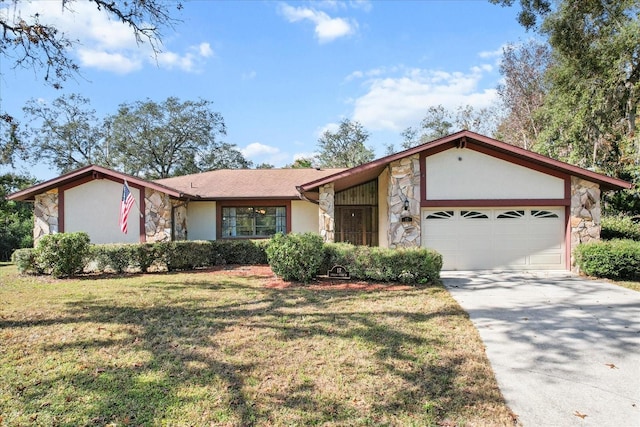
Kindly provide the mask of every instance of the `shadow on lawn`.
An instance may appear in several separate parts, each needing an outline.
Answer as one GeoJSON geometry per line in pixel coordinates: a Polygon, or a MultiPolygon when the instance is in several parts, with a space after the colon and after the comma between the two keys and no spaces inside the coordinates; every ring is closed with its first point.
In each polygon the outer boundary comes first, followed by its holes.
{"type": "MultiPolygon", "coordinates": [[[[463,391],[456,388],[462,359],[455,357],[427,363],[412,350],[418,347],[436,347],[442,344],[443,337],[413,333],[381,319],[392,319],[417,325],[436,318],[467,317],[456,305],[431,313],[407,310],[369,311],[359,304],[357,310],[335,310],[336,305],[346,303],[360,304],[361,291],[310,291],[303,288],[272,290],[240,285],[231,281],[212,283],[204,280],[187,283],[145,284],[144,289],[168,291],[192,287],[208,290],[233,289],[253,296],[230,301],[212,301],[216,294],[206,298],[192,296],[173,298],[157,306],[136,306],[116,300],[81,300],[69,304],[66,317],[22,322],[0,321],[0,327],[43,326],[90,322],[102,325],[99,337],[49,345],[46,350],[49,354],[96,351],[100,360],[77,360],[81,368],[59,374],[21,392],[25,405],[32,405],[31,412],[47,410],[42,404],[50,390],[66,384],[68,389],[64,398],[70,405],[82,401],[83,412],[80,417],[69,422],[104,425],[112,422],[136,425],[164,424],[167,417],[193,405],[211,402],[209,407],[198,411],[203,420],[189,419],[195,425],[202,421],[229,425],[250,426],[263,424],[278,425],[281,421],[280,406],[303,415],[303,419],[290,418],[288,423],[317,424],[327,423],[353,423],[354,417],[363,419],[362,424],[378,422],[396,414],[418,414],[417,422],[442,420],[472,402],[483,401],[490,405],[504,403],[498,390],[479,395],[469,388],[463,391]],[[363,342],[369,348],[374,348],[374,368],[404,384],[399,387],[370,403],[372,411],[359,411],[352,401],[321,393],[322,385],[313,378],[304,378],[256,393],[256,383],[267,383],[271,366],[259,357],[243,357],[241,340],[251,333],[269,337],[284,348],[293,342],[326,338],[363,342]],[[241,330],[236,342],[227,342],[219,337],[233,330],[241,330]],[[433,408],[425,406],[425,402],[437,402],[433,408]]],[[[427,290],[394,291],[393,297],[414,296],[427,290]]],[[[369,302],[381,301],[384,297],[371,292],[369,302]]],[[[256,352],[267,350],[254,343],[256,352]]]]}

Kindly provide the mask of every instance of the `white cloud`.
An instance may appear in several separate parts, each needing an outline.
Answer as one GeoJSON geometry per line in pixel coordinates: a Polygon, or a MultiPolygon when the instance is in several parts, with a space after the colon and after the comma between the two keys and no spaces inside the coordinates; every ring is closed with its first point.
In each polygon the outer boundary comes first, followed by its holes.
{"type": "Polygon", "coordinates": [[[118,53],[110,53],[103,51],[98,51],[86,49],[78,49],[78,55],[83,66],[95,68],[113,72],[117,74],[127,74],[131,72],[136,71],[142,68],[142,62],[138,59],[134,58],[130,58],[118,53]]]}
{"type": "Polygon", "coordinates": [[[290,158],[290,155],[277,147],[271,146],[259,142],[255,142],[248,145],[244,148],[241,148],[240,151],[245,158],[252,161],[255,164],[266,163],[271,164],[277,167],[283,167],[290,158]]]}
{"type": "Polygon", "coordinates": [[[333,123],[328,123],[321,127],[316,130],[316,135],[319,139],[326,132],[328,131],[334,133],[332,132],[336,132],[339,128],[339,123],[331,122],[333,123]]]}
{"type": "Polygon", "coordinates": [[[208,42],[203,42],[196,46],[190,46],[185,53],[165,51],[155,55],[149,42],[138,43],[130,27],[110,17],[105,11],[98,10],[94,3],[85,1],[67,2],[65,8],[61,8],[61,1],[39,1],[37,2],[18,2],[15,6],[15,14],[5,11],[6,17],[18,19],[22,17],[29,19],[37,13],[41,22],[53,25],[70,40],[77,41],[74,52],[78,58],[78,62],[81,67],[92,68],[120,74],[124,74],[140,70],[146,64],[158,65],[170,69],[179,69],[186,72],[197,72],[204,59],[215,55],[208,42]]]}
{"type": "Polygon", "coordinates": [[[447,72],[438,70],[416,69],[406,69],[398,76],[378,76],[364,82],[367,92],[354,100],[353,120],[360,122],[366,129],[399,131],[418,122],[422,117],[429,106],[442,105],[446,108],[453,109],[467,104],[477,108],[488,107],[497,97],[496,89],[480,89],[481,80],[494,68],[486,65],[474,66],[467,72],[447,72]]]}
{"type": "Polygon", "coordinates": [[[209,43],[203,42],[198,47],[199,55],[204,58],[211,57],[214,53],[209,43]]]}
{"type": "Polygon", "coordinates": [[[246,157],[254,157],[268,155],[272,155],[278,153],[280,150],[276,147],[266,145],[258,142],[255,142],[250,144],[246,147],[239,151],[246,157]]]}
{"type": "Polygon", "coordinates": [[[358,25],[356,21],[339,18],[333,18],[324,12],[312,8],[298,7],[293,7],[287,4],[280,5],[280,11],[289,22],[296,22],[304,20],[308,20],[315,24],[315,32],[316,36],[321,43],[333,41],[333,40],[350,35],[356,32],[358,25]]]}
{"type": "Polygon", "coordinates": [[[502,56],[503,52],[503,50],[505,46],[504,45],[499,48],[495,50],[491,51],[483,51],[478,54],[479,57],[483,59],[489,59],[498,58],[502,56]]]}

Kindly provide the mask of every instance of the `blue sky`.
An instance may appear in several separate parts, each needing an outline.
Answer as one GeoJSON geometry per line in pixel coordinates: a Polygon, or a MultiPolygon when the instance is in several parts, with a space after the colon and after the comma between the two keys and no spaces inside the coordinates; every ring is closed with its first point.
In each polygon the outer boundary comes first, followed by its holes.
{"type": "MultiPolygon", "coordinates": [[[[173,95],[183,100],[203,98],[214,102],[213,109],[223,115],[228,131],[223,141],[234,144],[255,164],[266,162],[279,167],[292,163],[296,157],[312,155],[322,132],[345,118],[359,121],[371,135],[367,144],[381,157],[388,143],[399,145],[403,128],[417,125],[429,107],[440,104],[452,109],[468,104],[480,108],[493,103],[500,78],[498,67],[502,46],[531,38],[516,22],[517,9],[492,5],[486,0],[434,1],[185,1],[183,10],[176,15],[183,22],[173,29],[164,29],[162,53],[154,59],[148,44],[138,45],[127,28],[107,19],[84,1],[70,3],[75,13],[61,12],[61,0],[19,2],[17,8],[4,4],[4,13],[28,15],[38,11],[42,21],[55,22],[59,29],[82,41],[70,54],[81,67],[81,76],[67,82],[61,91],[44,86],[42,76],[29,69],[14,69],[5,57],[0,64],[0,109],[20,117],[22,107],[31,97],[48,103],[64,93],[79,93],[88,98],[100,118],[116,112],[118,104],[148,99],[160,102],[173,95]]],[[[41,180],[58,175],[46,165],[28,166],[20,165],[19,170],[27,170],[41,180]]]]}

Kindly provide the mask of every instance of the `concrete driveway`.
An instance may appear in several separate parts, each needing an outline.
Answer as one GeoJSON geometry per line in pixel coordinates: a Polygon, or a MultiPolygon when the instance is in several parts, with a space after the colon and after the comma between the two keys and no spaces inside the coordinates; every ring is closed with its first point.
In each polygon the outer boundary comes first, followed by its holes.
{"type": "Polygon", "coordinates": [[[584,279],[566,272],[521,273],[517,272],[442,272],[443,283],[457,301],[469,314],[485,345],[487,354],[507,403],[525,427],[540,426],[602,426],[629,427],[640,426],[640,293],[603,282],[584,279]]]}

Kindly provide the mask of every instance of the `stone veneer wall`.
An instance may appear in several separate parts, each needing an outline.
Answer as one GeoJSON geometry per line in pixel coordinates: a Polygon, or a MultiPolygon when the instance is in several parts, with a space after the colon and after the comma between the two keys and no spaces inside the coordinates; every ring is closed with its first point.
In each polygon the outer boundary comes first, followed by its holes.
{"type": "Polygon", "coordinates": [[[335,242],[335,192],[333,183],[320,186],[319,193],[319,232],[325,243],[326,242],[335,242]]]}
{"type": "Polygon", "coordinates": [[[58,232],[58,192],[56,188],[45,193],[36,195],[35,197],[34,210],[34,227],[33,232],[34,244],[43,236],[49,234],[53,234],[58,232]]]}
{"type": "Polygon", "coordinates": [[[574,263],[573,250],[580,244],[600,239],[601,223],[600,225],[601,215],[600,190],[599,185],[576,177],[571,177],[571,205],[570,209],[571,245],[571,263],[572,269],[575,269],[574,263]]]}
{"type": "Polygon", "coordinates": [[[187,206],[185,202],[178,200],[172,200],[173,211],[174,240],[187,240],[187,206]]]}
{"type": "Polygon", "coordinates": [[[145,227],[146,241],[150,243],[156,242],[167,241],[171,241],[171,212],[172,206],[170,197],[166,194],[147,188],[145,190],[145,227]]]}
{"type": "Polygon", "coordinates": [[[420,166],[419,154],[401,159],[390,164],[390,176],[388,188],[389,219],[388,240],[390,248],[405,247],[419,247],[421,243],[420,202],[420,166]],[[412,222],[402,222],[401,218],[408,215],[412,218],[412,222]],[[407,213],[404,209],[404,201],[409,199],[409,209],[407,213]]]}

